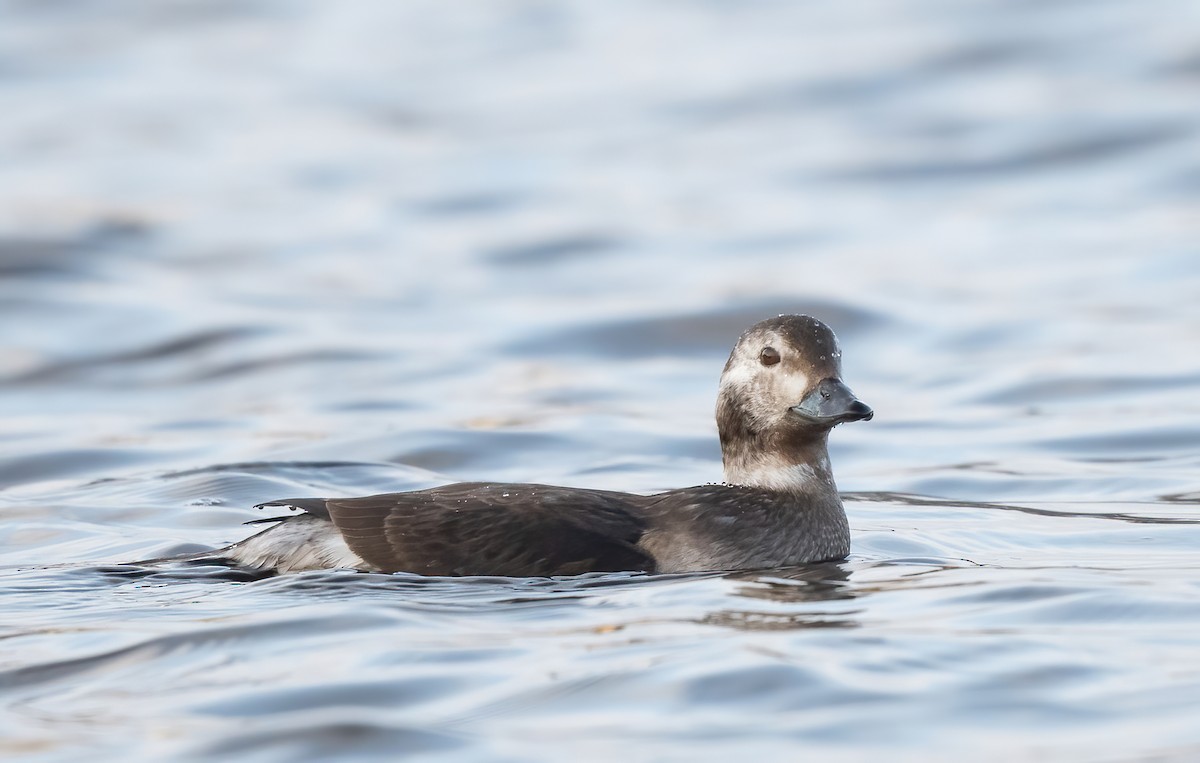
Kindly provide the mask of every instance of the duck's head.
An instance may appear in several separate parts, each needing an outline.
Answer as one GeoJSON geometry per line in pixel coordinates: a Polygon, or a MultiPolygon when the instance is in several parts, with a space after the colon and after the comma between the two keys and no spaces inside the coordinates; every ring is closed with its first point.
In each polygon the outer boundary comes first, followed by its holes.
{"type": "Polygon", "coordinates": [[[873,410],[857,399],[841,378],[841,353],[834,333],[821,321],[806,315],[783,315],[757,323],[742,334],[732,351],[721,376],[716,418],[723,448],[764,448],[787,449],[817,440],[823,443],[829,430],[840,423],[872,419],[873,410]]]}

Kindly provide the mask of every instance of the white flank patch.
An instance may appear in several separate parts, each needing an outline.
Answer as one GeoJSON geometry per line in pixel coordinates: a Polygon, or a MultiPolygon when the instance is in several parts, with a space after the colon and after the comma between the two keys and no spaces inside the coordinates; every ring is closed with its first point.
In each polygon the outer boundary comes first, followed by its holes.
{"type": "Polygon", "coordinates": [[[278,525],[232,546],[223,555],[240,565],[260,569],[274,569],[281,573],[323,569],[346,568],[369,570],[369,566],[357,555],[350,550],[341,534],[331,522],[317,517],[297,516],[283,521],[278,525]]]}

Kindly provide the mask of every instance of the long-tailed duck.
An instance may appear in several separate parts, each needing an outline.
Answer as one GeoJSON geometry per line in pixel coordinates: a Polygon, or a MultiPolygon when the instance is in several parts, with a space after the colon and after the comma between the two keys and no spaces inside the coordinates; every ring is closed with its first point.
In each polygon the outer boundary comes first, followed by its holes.
{"type": "Polygon", "coordinates": [[[647,496],[619,492],[528,484],[460,483],[418,491],[353,498],[303,498],[268,501],[259,507],[287,507],[302,513],[257,521],[278,523],[259,534],[208,555],[240,566],[286,572],[339,567],[370,571],[450,575],[547,576],[600,571],[680,572],[771,568],[844,558],[851,547],[848,522],[834,481],[827,450],[828,433],[841,422],[872,419],[873,413],[841,380],[841,355],[834,333],[820,321],[804,315],[783,315],[757,323],[740,336],[721,374],[716,412],[726,483],[683,488],[647,496]]]}

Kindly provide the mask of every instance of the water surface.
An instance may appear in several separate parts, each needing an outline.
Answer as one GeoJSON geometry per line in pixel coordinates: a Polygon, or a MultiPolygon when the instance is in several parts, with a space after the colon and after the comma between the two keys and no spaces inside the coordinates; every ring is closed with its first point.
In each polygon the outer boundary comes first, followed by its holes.
{"type": "Polygon", "coordinates": [[[1191,3],[714,2],[291,3],[11,2],[0,4],[0,717],[0,753],[8,759],[237,760],[721,760],[1189,760],[1200,757],[1200,213],[1200,27],[1191,3]],[[720,479],[712,404],[721,363],[741,329],[778,312],[809,312],[829,322],[842,339],[846,380],[878,415],[833,433],[832,455],[854,534],[847,562],[792,570],[697,576],[596,575],[553,580],[439,579],[330,571],[266,578],[208,566],[151,569],[129,561],[214,548],[248,535],[258,500],[414,489],[462,479],[514,480],[650,491],[720,479]]]}

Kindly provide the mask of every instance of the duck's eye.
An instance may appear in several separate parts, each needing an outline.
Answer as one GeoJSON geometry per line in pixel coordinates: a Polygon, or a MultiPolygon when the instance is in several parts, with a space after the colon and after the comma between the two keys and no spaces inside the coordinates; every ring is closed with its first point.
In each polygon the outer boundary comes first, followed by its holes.
{"type": "Polygon", "coordinates": [[[781,358],[780,354],[774,347],[764,347],[760,354],[760,360],[763,365],[768,366],[774,365],[780,362],[781,358]]]}

